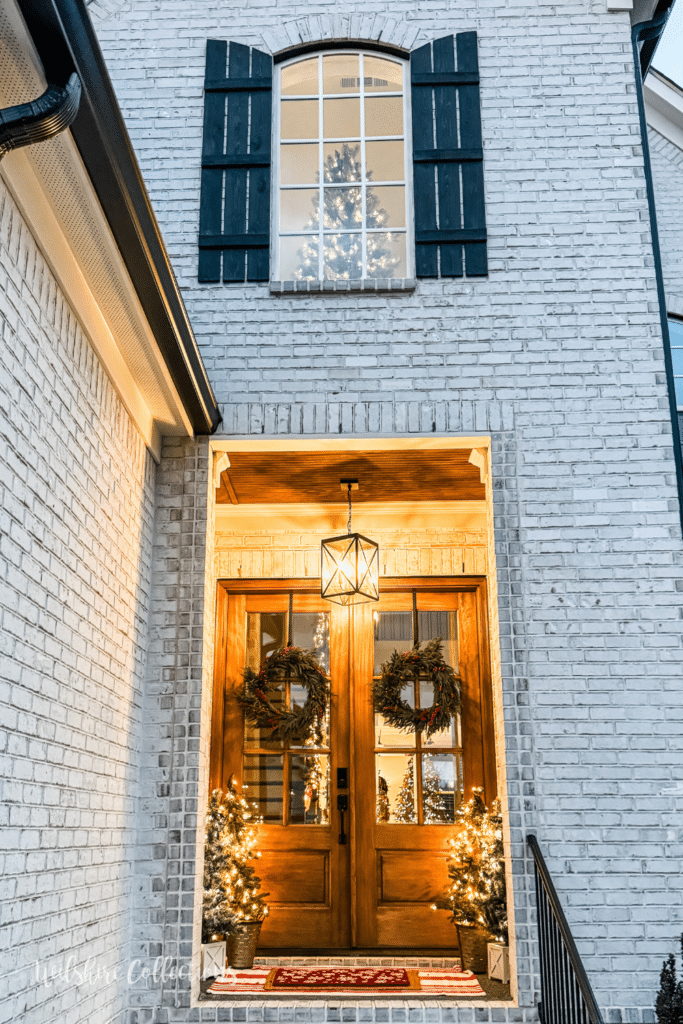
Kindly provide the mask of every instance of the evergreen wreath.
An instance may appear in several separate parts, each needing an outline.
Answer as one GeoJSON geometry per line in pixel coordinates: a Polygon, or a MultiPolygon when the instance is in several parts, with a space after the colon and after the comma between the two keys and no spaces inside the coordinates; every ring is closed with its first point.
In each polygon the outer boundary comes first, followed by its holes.
{"type": "Polygon", "coordinates": [[[248,721],[260,728],[269,728],[273,730],[271,736],[291,741],[308,737],[312,731],[323,719],[330,700],[329,682],[312,652],[293,646],[285,646],[272,653],[257,673],[248,667],[243,672],[244,685],[237,699],[248,721]],[[268,697],[268,690],[286,677],[308,689],[308,695],[303,706],[294,705],[291,709],[275,705],[268,697]]]}
{"type": "Polygon", "coordinates": [[[395,650],[389,660],[383,664],[380,677],[373,685],[373,706],[376,713],[381,714],[388,724],[404,732],[416,732],[423,731],[429,736],[448,727],[452,718],[460,712],[462,702],[460,681],[452,669],[444,660],[441,637],[429,641],[422,647],[419,642],[408,652],[401,654],[395,650]],[[434,700],[430,708],[415,709],[400,697],[402,688],[419,680],[428,681],[433,684],[434,700]]]}

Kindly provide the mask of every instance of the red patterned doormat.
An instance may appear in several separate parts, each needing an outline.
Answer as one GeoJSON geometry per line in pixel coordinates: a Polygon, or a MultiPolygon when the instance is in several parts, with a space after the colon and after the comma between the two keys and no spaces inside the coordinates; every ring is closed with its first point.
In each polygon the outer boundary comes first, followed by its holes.
{"type": "Polygon", "coordinates": [[[419,990],[421,986],[417,971],[404,968],[387,967],[383,968],[357,967],[316,967],[312,968],[292,967],[282,967],[271,970],[264,985],[266,991],[277,989],[316,991],[336,991],[340,989],[353,988],[369,989],[379,988],[397,991],[413,989],[419,990]]]}
{"type": "Polygon", "coordinates": [[[419,991],[424,994],[470,997],[482,997],[485,993],[472,973],[455,968],[413,969],[389,967],[359,967],[316,966],[312,967],[255,967],[250,970],[239,971],[227,970],[223,976],[215,980],[208,990],[209,994],[226,995],[270,992],[274,994],[330,993],[371,992],[373,996],[402,994],[411,995],[419,991]]]}

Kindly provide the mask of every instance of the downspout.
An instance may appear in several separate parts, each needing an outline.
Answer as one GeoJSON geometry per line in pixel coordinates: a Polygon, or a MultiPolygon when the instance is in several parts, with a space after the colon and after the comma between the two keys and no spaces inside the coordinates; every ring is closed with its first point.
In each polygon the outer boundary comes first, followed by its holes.
{"type": "Polygon", "coordinates": [[[635,79],[642,140],[643,157],[657,292],[659,306],[673,445],[679,501],[679,514],[683,531],[683,456],[678,417],[662,264],[657,223],[655,200],[643,90],[643,78],[649,66],[655,47],[648,47],[648,59],[645,67],[641,70],[641,56],[640,43],[651,42],[661,35],[671,7],[649,21],[634,25],[632,31],[632,39],[635,79]]]}
{"type": "Polygon", "coordinates": [[[81,95],[81,84],[79,76],[73,72],[64,88],[53,85],[49,85],[45,92],[36,100],[0,110],[0,160],[11,150],[47,140],[59,134],[73,123],[78,112],[81,95]]]}

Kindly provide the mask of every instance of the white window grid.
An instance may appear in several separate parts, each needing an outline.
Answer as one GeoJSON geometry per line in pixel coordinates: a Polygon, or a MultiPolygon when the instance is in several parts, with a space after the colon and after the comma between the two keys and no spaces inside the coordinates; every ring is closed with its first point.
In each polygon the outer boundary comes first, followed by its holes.
{"type": "Polygon", "coordinates": [[[670,341],[677,408],[679,412],[683,412],[683,318],[675,317],[668,314],[670,341]]]}
{"type": "Polygon", "coordinates": [[[318,239],[318,279],[323,280],[324,236],[362,234],[362,258],[361,279],[367,277],[367,234],[401,234],[405,236],[405,261],[407,278],[413,277],[413,212],[412,145],[409,99],[410,93],[409,62],[380,51],[367,53],[358,50],[338,49],[297,57],[282,63],[278,68],[273,125],[273,152],[272,239],[271,264],[273,279],[280,280],[280,239],[286,237],[309,237],[318,239]],[[294,102],[314,98],[306,95],[282,96],[282,72],[285,68],[313,58],[318,60],[318,135],[314,138],[281,139],[281,101],[294,102]],[[400,228],[384,226],[377,228],[366,228],[366,198],[368,186],[405,186],[405,226],[400,228]],[[283,191],[319,189],[319,222],[317,230],[280,231],[280,197],[283,191]],[[324,230],[324,190],[326,188],[361,188],[362,204],[361,222],[357,228],[324,230]],[[402,141],[404,146],[404,179],[369,181],[365,178],[366,142],[402,141]],[[365,97],[369,97],[403,97],[403,135],[365,136],[365,97]],[[307,144],[318,144],[318,182],[281,185],[280,145],[302,145],[307,144]],[[325,137],[323,130],[323,100],[357,97],[360,103],[360,138],[347,138],[325,137]],[[324,143],[360,144],[361,180],[353,182],[324,182],[324,143]],[[353,55],[359,57],[358,92],[323,93],[323,58],[336,55],[353,55]],[[364,56],[389,60],[402,68],[402,91],[365,92],[364,56]]]}

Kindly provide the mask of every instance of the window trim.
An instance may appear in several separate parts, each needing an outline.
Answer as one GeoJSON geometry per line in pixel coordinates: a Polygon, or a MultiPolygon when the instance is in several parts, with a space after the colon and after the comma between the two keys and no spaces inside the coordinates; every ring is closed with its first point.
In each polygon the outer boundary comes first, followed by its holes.
{"type": "MultiPolygon", "coordinates": [[[[324,39],[306,43],[299,43],[284,49],[273,55],[273,64],[277,65],[301,57],[314,54],[339,50],[340,44],[338,38],[324,39]]],[[[409,61],[411,50],[401,46],[384,41],[358,38],[345,40],[344,46],[348,52],[364,51],[379,53],[409,61]]]]}
{"type": "MultiPolygon", "coordinates": [[[[271,179],[271,221],[270,276],[271,283],[282,282],[280,275],[280,149],[281,78],[283,69],[307,59],[346,54],[377,56],[381,55],[402,67],[403,131],[404,156],[406,265],[404,277],[386,279],[392,282],[410,281],[412,285],[415,274],[415,244],[412,143],[410,60],[408,55],[402,56],[384,49],[380,51],[365,44],[361,46],[327,47],[320,45],[276,63],[273,68],[272,102],[271,179]]],[[[301,282],[293,282],[299,290],[316,290],[317,286],[326,285],[325,290],[376,290],[376,284],[383,279],[365,277],[351,280],[326,278],[307,279],[301,282]]],[[[366,227],[362,225],[362,233],[366,237],[366,227]]],[[[322,145],[322,136],[318,136],[317,142],[322,145]]],[[[365,135],[360,144],[365,145],[365,135]]]]}
{"type": "MultiPolygon", "coordinates": [[[[683,380],[683,375],[676,374],[673,359],[673,353],[674,349],[680,349],[682,346],[675,344],[670,331],[670,347],[672,355],[672,374],[677,412],[683,414],[683,398],[679,401],[678,394],[678,390],[676,384],[678,380],[683,380]]],[[[666,315],[668,324],[674,322],[683,328],[683,315],[667,311],[666,315]]]]}

